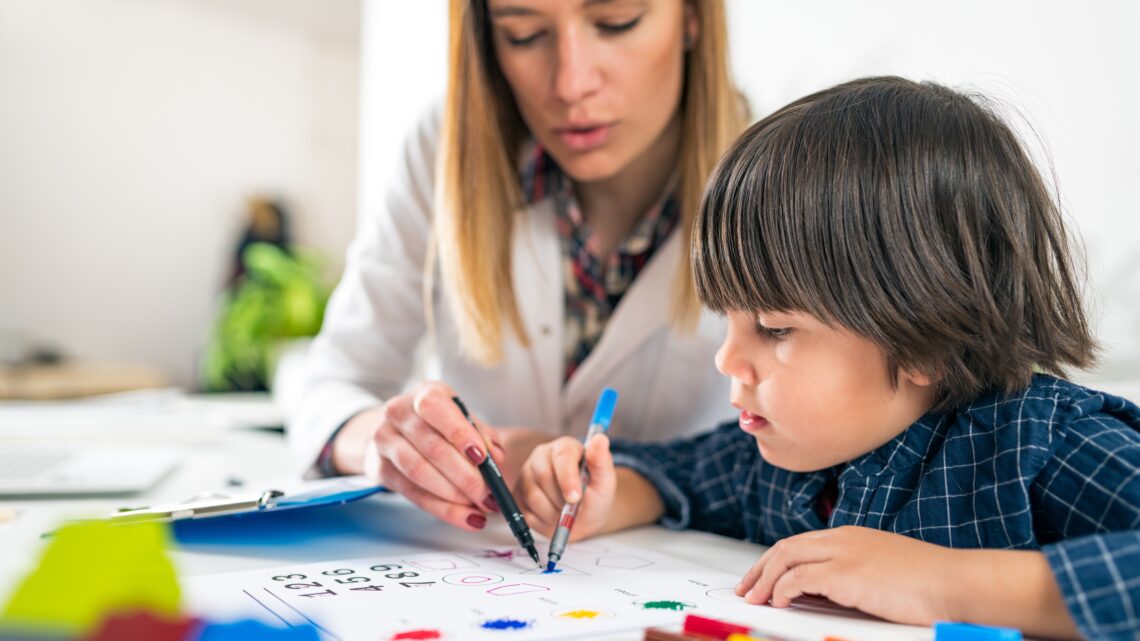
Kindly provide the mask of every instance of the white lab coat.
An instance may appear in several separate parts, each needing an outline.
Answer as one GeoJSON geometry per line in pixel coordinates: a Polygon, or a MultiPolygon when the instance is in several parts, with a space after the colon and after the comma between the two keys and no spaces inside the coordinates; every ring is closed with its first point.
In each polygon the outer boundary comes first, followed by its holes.
{"type": "MultiPolygon", "coordinates": [[[[600,389],[609,385],[620,393],[611,435],[640,440],[660,440],[704,430],[732,416],[728,380],[716,373],[713,358],[725,329],[724,320],[704,311],[698,331],[682,336],[670,329],[668,312],[678,264],[688,253],[675,232],[643,268],[614,311],[597,345],[568,381],[563,384],[563,266],[552,203],[549,198],[517,213],[513,247],[513,276],[518,305],[532,345],[526,349],[509,335],[501,364],[489,368],[467,361],[460,353],[455,332],[456,322],[437,283],[432,302],[436,328],[428,375],[450,384],[475,414],[492,425],[526,426],[557,434],[584,435],[600,389]]],[[[423,269],[431,222],[435,151],[438,139],[439,113],[428,113],[405,144],[403,161],[388,189],[384,210],[364,221],[349,250],[344,275],[330,301],[323,328],[309,350],[304,391],[288,427],[288,436],[299,461],[309,468],[336,429],[355,414],[404,390],[413,372],[416,347],[427,331],[422,295],[423,269]]]]}

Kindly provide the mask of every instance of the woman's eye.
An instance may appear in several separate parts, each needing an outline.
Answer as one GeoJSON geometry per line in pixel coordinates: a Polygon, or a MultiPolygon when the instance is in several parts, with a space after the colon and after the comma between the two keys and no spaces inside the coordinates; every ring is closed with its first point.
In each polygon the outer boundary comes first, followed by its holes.
{"type": "Polygon", "coordinates": [[[543,34],[542,30],[526,36],[518,37],[506,33],[506,39],[509,44],[514,47],[524,47],[533,43],[543,34]]]}
{"type": "Polygon", "coordinates": [[[609,34],[616,34],[625,32],[631,30],[639,23],[641,16],[639,16],[628,21],[619,23],[598,23],[598,29],[603,32],[609,34]]]}

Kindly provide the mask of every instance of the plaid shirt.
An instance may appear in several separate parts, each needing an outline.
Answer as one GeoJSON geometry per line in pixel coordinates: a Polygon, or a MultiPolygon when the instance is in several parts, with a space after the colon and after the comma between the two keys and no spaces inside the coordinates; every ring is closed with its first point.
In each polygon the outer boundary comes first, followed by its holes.
{"type": "Polygon", "coordinates": [[[669,190],[640,218],[630,232],[608,256],[603,257],[575,199],[572,182],[541,147],[533,144],[525,151],[521,176],[523,191],[531,203],[552,197],[556,216],[556,224],[562,247],[565,295],[564,332],[564,381],[568,380],[590,353],[600,339],[609,317],[640,271],[669,236],[679,220],[679,207],[669,190]]]}
{"type": "Polygon", "coordinates": [[[665,526],[705,530],[769,545],[788,536],[828,527],[856,525],[907,535],[928,542],[951,547],[1042,550],[1081,633],[1089,639],[1134,640],[1140,635],[1140,406],[1045,375],[1036,375],[1029,387],[1013,395],[989,394],[950,412],[929,412],[893,440],[845,465],[809,473],[794,473],[764,463],[754,439],[730,422],[697,437],[653,445],[614,440],[615,463],[633,468],[655,485],[666,506],[665,526]],[[829,516],[823,517],[818,505],[826,500],[828,487],[839,490],[829,516]]]}

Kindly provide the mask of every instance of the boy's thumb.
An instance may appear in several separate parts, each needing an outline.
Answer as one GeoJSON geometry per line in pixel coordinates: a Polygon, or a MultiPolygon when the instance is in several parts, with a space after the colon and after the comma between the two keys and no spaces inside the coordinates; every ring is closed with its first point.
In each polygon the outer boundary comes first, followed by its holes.
{"type": "Polygon", "coordinates": [[[586,445],[585,458],[590,477],[590,485],[596,485],[602,487],[609,487],[614,484],[615,474],[613,460],[610,450],[610,442],[606,434],[597,434],[591,438],[586,445]]]}

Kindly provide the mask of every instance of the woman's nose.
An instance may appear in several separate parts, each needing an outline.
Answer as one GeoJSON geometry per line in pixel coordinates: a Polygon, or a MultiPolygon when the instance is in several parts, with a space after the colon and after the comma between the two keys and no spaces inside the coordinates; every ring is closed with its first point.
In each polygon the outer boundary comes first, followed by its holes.
{"type": "Polygon", "coordinates": [[[595,92],[600,86],[601,74],[597,64],[595,48],[596,44],[589,40],[583,29],[573,26],[562,31],[558,37],[558,45],[557,68],[554,75],[555,91],[559,99],[566,103],[574,103],[580,101],[595,92]]]}

